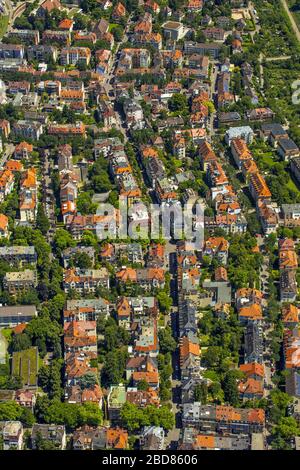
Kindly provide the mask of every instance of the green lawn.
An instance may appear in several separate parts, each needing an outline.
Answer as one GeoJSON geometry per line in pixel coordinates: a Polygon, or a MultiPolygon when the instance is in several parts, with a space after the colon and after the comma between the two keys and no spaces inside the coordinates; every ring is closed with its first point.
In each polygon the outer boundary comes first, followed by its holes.
{"type": "Polygon", "coordinates": [[[1,16],[0,19],[0,38],[2,38],[6,32],[8,25],[9,17],[7,16],[1,16]]]}
{"type": "Polygon", "coordinates": [[[10,342],[11,340],[12,333],[12,329],[10,328],[5,328],[1,329],[1,331],[2,334],[5,338],[7,342],[10,342]]]}
{"type": "Polygon", "coordinates": [[[18,352],[13,352],[12,365],[12,375],[19,376],[22,378],[23,385],[33,386],[37,385],[37,376],[39,364],[38,357],[38,351],[37,347],[33,347],[26,350],[18,352]]]}
{"type": "Polygon", "coordinates": [[[287,182],[287,187],[292,190],[296,192],[299,192],[299,189],[292,179],[293,178],[290,178],[288,184],[287,182]]]}

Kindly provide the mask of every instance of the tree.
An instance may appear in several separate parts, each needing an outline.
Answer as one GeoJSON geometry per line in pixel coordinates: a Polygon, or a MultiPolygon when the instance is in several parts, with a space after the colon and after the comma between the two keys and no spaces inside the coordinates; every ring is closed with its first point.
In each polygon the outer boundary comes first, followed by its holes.
{"type": "Polygon", "coordinates": [[[195,386],[194,395],[194,401],[200,402],[203,405],[205,405],[207,401],[207,397],[208,391],[207,386],[205,382],[201,382],[195,386]]]}
{"type": "Polygon", "coordinates": [[[123,26],[118,25],[111,27],[111,32],[113,35],[116,42],[121,42],[123,37],[124,31],[122,27],[123,26]]]}
{"type": "Polygon", "coordinates": [[[92,267],[92,261],[88,254],[84,252],[80,252],[76,253],[73,259],[74,261],[74,265],[80,268],[81,269],[88,269],[92,267]]]}
{"type": "Polygon", "coordinates": [[[37,212],[36,221],[36,225],[43,235],[46,235],[50,227],[50,224],[48,219],[46,215],[42,204],[40,203],[39,203],[37,212]]]}
{"type": "Polygon", "coordinates": [[[144,380],[139,381],[137,387],[138,390],[143,391],[147,391],[149,387],[149,385],[147,381],[143,379],[144,380]]]}
{"type": "Polygon", "coordinates": [[[20,420],[24,425],[29,427],[32,426],[35,421],[34,417],[32,413],[29,409],[23,407],[17,403],[13,401],[8,401],[0,403],[0,421],[11,421],[20,420]]]}
{"type": "Polygon", "coordinates": [[[108,352],[105,357],[104,366],[102,370],[102,374],[101,379],[102,384],[107,387],[113,384],[120,383],[122,380],[123,375],[128,355],[127,349],[123,348],[125,349],[121,349],[108,352]]]}
{"type": "Polygon", "coordinates": [[[172,335],[172,333],[171,328],[168,327],[159,331],[159,337],[160,353],[165,354],[169,352],[174,352],[176,348],[176,342],[172,335]]]}
{"type": "Polygon", "coordinates": [[[186,95],[179,93],[174,93],[172,97],[169,99],[168,104],[170,111],[175,112],[177,111],[182,112],[186,112],[188,107],[187,99],[186,95]]]}
{"type": "Polygon", "coordinates": [[[161,312],[163,313],[167,313],[169,312],[172,305],[172,299],[165,291],[161,290],[160,290],[157,295],[157,299],[159,303],[159,307],[161,312]]]}
{"type": "Polygon", "coordinates": [[[80,381],[80,385],[82,389],[86,389],[93,388],[98,382],[97,376],[92,372],[88,372],[83,376],[81,377],[80,381]]]}
{"type": "Polygon", "coordinates": [[[39,432],[38,431],[35,440],[35,450],[57,450],[57,448],[54,442],[43,438],[41,433],[39,432]]]}
{"type": "Polygon", "coordinates": [[[54,241],[54,246],[59,256],[61,253],[65,248],[75,246],[75,242],[72,237],[70,233],[63,229],[58,229],[55,234],[54,241]]]}
{"type": "Polygon", "coordinates": [[[295,418],[291,417],[282,417],[279,421],[277,425],[273,427],[272,432],[274,439],[272,443],[272,449],[285,449],[289,447],[290,440],[295,437],[300,435],[300,429],[298,424],[295,418]]]}
{"type": "Polygon", "coordinates": [[[16,351],[20,351],[25,350],[31,347],[32,346],[31,342],[30,337],[26,332],[18,334],[13,334],[12,339],[10,346],[11,351],[15,352],[16,351]]]}
{"type": "Polygon", "coordinates": [[[222,387],[224,391],[224,393],[225,401],[229,403],[230,405],[234,406],[238,405],[239,401],[239,395],[237,385],[237,373],[238,371],[231,370],[226,373],[222,382],[222,387]]]}

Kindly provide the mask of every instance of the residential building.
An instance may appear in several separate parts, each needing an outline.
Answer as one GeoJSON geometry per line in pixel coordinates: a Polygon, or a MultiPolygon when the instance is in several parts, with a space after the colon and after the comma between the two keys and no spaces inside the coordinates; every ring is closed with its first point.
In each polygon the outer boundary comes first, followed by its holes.
{"type": "Polygon", "coordinates": [[[44,439],[53,443],[58,450],[65,450],[67,441],[66,438],[66,431],[64,425],[46,424],[41,424],[35,423],[32,428],[31,437],[31,446],[34,451],[37,447],[37,441],[39,438],[44,439]]]}

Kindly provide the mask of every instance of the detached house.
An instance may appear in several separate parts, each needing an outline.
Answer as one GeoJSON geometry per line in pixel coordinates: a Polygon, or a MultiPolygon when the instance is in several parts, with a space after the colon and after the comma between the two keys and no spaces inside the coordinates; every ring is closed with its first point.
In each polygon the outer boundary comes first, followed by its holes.
{"type": "Polygon", "coordinates": [[[9,234],[8,227],[8,219],[6,215],[2,214],[0,214],[0,239],[3,238],[7,238],[9,234]]]}
{"type": "Polygon", "coordinates": [[[205,242],[203,250],[203,256],[217,257],[217,258],[221,263],[226,264],[227,264],[228,252],[229,246],[229,242],[225,239],[221,237],[212,237],[208,239],[205,242]]]}
{"type": "Polygon", "coordinates": [[[127,13],[126,10],[125,6],[120,2],[118,2],[113,10],[112,15],[112,19],[117,23],[121,21],[123,19],[125,19],[127,13]]]}

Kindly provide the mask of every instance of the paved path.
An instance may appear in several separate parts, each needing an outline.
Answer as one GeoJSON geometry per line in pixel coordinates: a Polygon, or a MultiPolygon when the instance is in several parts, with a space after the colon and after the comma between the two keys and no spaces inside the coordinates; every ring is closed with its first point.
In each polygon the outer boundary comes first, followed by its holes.
{"type": "Polygon", "coordinates": [[[292,27],[293,30],[299,42],[300,42],[300,32],[296,22],[289,8],[286,0],[281,0],[281,3],[284,9],[289,17],[292,27]]]}

